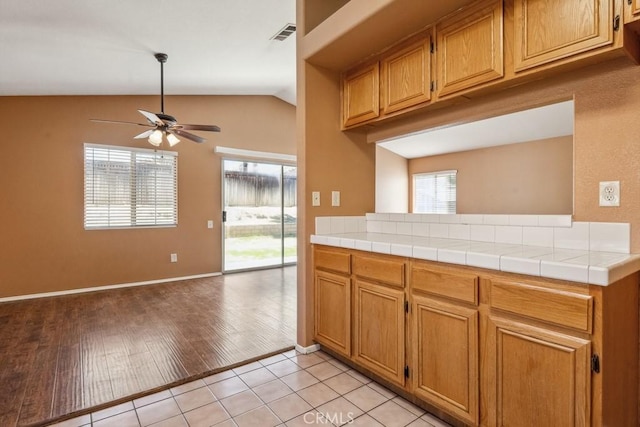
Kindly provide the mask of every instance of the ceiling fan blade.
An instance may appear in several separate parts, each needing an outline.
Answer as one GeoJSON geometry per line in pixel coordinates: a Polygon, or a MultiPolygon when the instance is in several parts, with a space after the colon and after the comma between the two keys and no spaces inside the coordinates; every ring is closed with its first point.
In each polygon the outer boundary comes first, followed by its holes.
{"type": "Polygon", "coordinates": [[[171,132],[175,134],[198,143],[202,143],[206,141],[206,139],[200,137],[194,134],[184,131],[180,129],[171,129],[171,132]]]}
{"type": "Polygon", "coordinates": [[[186,124],[181,124],[177,126],[181,129],[186,130],[208,131],[213,132],[219,132],[221,131],[220,127],[213,125],[208,125],[186,124]]]}
{"type": "Polygon", "coordinates": [[[137,110],[144,116],[152,123],[159,126],[163,126],[164,122],[154,113],[143,110],[137,110]]]}
{"type": "Polygon", "coordinates": [[[154,129],[149,129],[135,136],[134,139],[143,139],[149,137],[154,131],[154,129]]]}
{"type": "Polygon", "coordinates": [[[90,121],[94,122],[105,123],[122,124],[126,124],[142,126],[148,127],[152,125],[139,123],[124,121],[109,120],[95,119],[90,119],[90,121]]]}

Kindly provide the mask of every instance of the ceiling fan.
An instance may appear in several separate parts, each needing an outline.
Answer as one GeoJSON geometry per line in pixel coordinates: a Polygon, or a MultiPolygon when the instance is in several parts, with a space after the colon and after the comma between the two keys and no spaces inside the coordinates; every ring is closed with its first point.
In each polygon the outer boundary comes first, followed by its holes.
{"type": "Polygon", "coordinates": [[[127,124],[147,127],[151,128],[135,136],[134,139],[139,139],[148,138],[149,143],[157,147],[161,145],[164,136],[171,147],[177,144],[180,140],[178,136],[188,139],[197,143],[201,143],[207,140],[188,131],[192,130],[197,131],[220,132],[220,127],[213,125],[179,124],[176,118],[170,115],[164,113],[164,91],[163,64],[167,61],[168,55],[163,53],[153,54],[160,64],[161,74],[161,113],[154,113],[143,110],[137,110],[147,119],[148,123],[139,123],[123,121],[92,119],[90,121],[106,123],[127,124]]]}

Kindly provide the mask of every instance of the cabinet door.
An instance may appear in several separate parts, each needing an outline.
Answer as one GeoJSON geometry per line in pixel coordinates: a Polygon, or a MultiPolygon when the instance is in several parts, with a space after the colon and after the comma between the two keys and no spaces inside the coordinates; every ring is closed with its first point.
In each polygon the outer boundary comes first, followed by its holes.
{"type": "Polygon", "coordinates": [[[483,1],[472,8],[456,14],[438,24],[436,28],[437,40],[437,59],[438,69],[436,81],[438,97],[470,88],[495,79],[500,78],[504,75],[503,46],[503,11],[502,0],[483,1]]]}
{"type": "Polygon", "coordinates": [[[369,369],[392,382],[404,386],[405,348],[405,341],[404,337],[405,329],[404,291],[356,279],[354,283],[354,360],[369,369]]]}
{"type": "Polygon", "coordinates": [[[590,426],[590,373],[591,346],[589,341],[567,335],[497,318],[490,318],[488,336],[488,366],[486,379],[487,401],[489,408],[489,425],[510,426],[552,426],[559,427],[590,426]]]}
{"type": "Polygon", "coordinates": [[[430,86],[431,78],[430,39],[429,37],[400,50],[382,61],[382,74],[381,93],[382,109],[385,114],[401,110],[405,108],[427,102],[431,99],[431,91],[430,86]]]}
{"type": "Polygon", "coordinates": [[[350,332],[351,322],[351,301],[350,278],[343,276],[316,270],[315,275],[315,290],[314,333],[316,341],[348,357],[351,352],[351,336],[350,332]]]}
{"type": "Polygon", "coordinates": [[[520,71],[556,60],[564,58],[599,47],[611,44],[613,40],[613,16],[612,0],[515,0],[514,11],[514,27],[515,31],[514,62],[515,70],[520,71]]]}
{"type": "Polygon", "coordinates": [[[343,126],[346,127],[365,122],[379,116],[379,64],[377,63],[365,67],[356,69],[349,72],[343,77],[342,93],[343,109],[343,126]]]}
{"type": "Polygon", "coordinates": [[[479,376],[478,369],[478,310],[437,301],[428,298],[413,296],[413,323],[413,392],[420,398],[446,410],[471,424],[478,425],[479,376]]]}

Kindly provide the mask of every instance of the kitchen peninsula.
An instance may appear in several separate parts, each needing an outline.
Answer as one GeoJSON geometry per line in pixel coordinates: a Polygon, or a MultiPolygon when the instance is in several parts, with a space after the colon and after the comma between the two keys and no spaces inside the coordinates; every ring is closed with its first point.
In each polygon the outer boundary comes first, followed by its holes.
{"type": "Polygon", "coordinates": [[[626,390],[636,390],[638,347],[623,344],[634,340],[638,334],[638,276],[640,255],[629,253],[629,224],[572,222],[569,215],[435,215],[375,213],[362,217],[316,217],[316,233],[312,235],[315,291],[314,337],[324,348],[449,421],[475,425],[590,425],[615,407],[620,420],[633,419],[637,395],[626,390]]]}

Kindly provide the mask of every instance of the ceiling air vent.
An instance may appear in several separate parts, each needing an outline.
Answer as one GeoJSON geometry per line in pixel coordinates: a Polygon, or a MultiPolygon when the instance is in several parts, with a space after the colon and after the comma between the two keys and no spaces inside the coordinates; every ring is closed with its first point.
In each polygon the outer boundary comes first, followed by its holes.
{"type": "Polygon", "coordinates": [[[296,25],[291,23],[290,23],[286,25],[282,28],[282,29],[273,36],[272,35],[271,40],[277,40],[282,41],[289,37],[291,35],[296,31],[296,25]]]}

